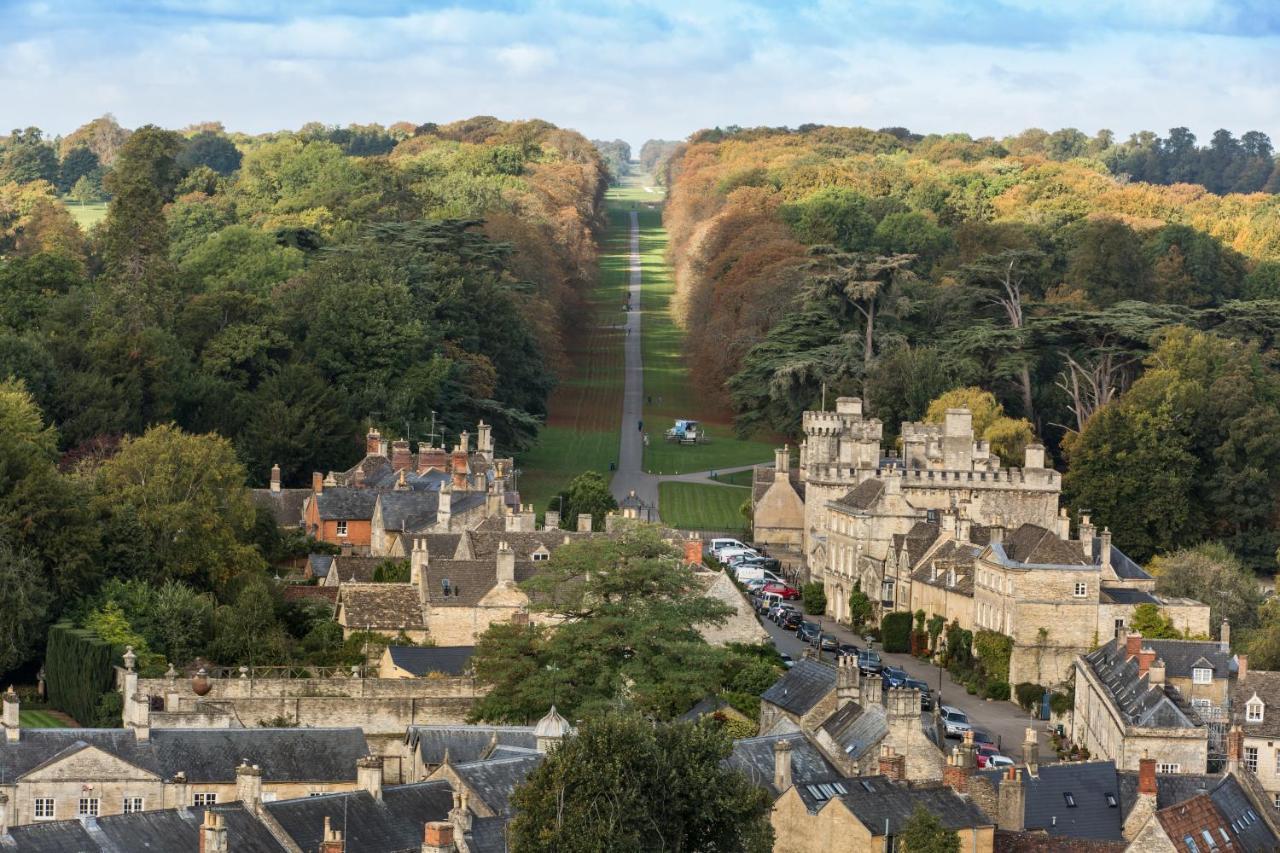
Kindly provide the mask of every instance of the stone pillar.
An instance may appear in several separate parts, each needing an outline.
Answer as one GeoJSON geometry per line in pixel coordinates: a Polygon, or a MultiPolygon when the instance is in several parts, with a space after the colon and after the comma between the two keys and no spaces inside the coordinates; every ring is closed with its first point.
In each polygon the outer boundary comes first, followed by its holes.
{"type": "Polygon", "coordinates": [[[8,808],[9,798],[5,794],[0,794],[0,837],[4,837],[8,830],[8,808]]]}
{"type": "Polygon", "coordinates": [[[491,427],[482,420],[477,424],[477,451],[491,458],[494,450],[491,427]]]}
{"type": "Polygon", "coordinates": [[[792,745],[789,740],[781,739],[774,743],[774,787],[781,794],[792,786],[792,745]]]}
{"type": "Polygon", "coordinates": [[[1028,726],[1025,730],[1023,749],[1023,758],[1028,771],[1031,775],[1035,776],[1038,771],[1038,741],[1036,730],[1032,727],[1028,726]]]}
{"type": "Polygon", "coordinates": [[[236,768],[236,799],[244,804],[247,809],[253,810],[262,800],[263,785],[261,768],[257,765],[250,765],[247,760],[242,760],[241,764],[236,768]]]}
{"type": "Polygon", "coordinates": [[[270,491],[273,493],[279,493],[282,491],[281,480],[281,470],[278,464],[273,464],[270,473],[270,491]]]}
{"type": "Polygon", "coordinates": [[[553,530],[560,527],[560,511],[546,510],[544,520],[544,530],[553,530]]]}
{"type": "Polygon", "coordinates": [[[1026,446],[1024,453],[1024,468],[1029,469],[1043,469],[1045,466],[1045,448],[1042,444],[1034,443],[1026,446]]]}
{"type": "Polygon", "coordinates": [[[469,802],[470,796],[468,791],[464,786],[453,792],[453,804],[448,816],[450,822],[455,828],[459,834],[464,836],[472,829],[473,815],[470,809],[469,802]]]}
{"type": "Polygon", "coordinates": [[[357,760],[357,787],[367,792],[376,800],[381,801],[384,777],[383,757],[375,755],[368,755],[357,760]]]}
{"type": "Polygon", "coordinates": [[[789,447],[785,445],[781,448],[775,449],[775,469],[774,478],[775,482],[785,481],[789,475],[789,447]]]}
{"type": "Polygon", "coordinates": [[[496,556],[496,580],[499,585],[510,585],[515,583],[515,554],[506,541],[500,541],[496,556]]]}
{"type": "Polygon", "coordinates": [[[165,702],[164,709],[166,712],[171,713],[178,711],[180,706],[180,695],[177,684],[178,673],[171,662],[165,674],[166,682],[165,702]]]}
{"type": "Polygon", "coordinates": [[[440,485],[437,512],[437,527],[442,531],[449,531],[451,522],[451,506],[453,486],[450,482],[445,482],[440,485]]]}
{"type": "Polygon", "coordinates": [[[424,829],[424,838],[420,853],[456,853],[457,847],[454,841],[454,827],[452,823],[439,821],[426,822],[424,829]]]}
{"type": "Polygon", "coordinates": [[[582,533],[591,532],[593,521],[591,513],[579,513],[577,517],[577,532],[582,533]]]}
{"type": "Polygon", "coordinates": [[[1017,768],[1009,767],[999,786],[998,799],[998,828],[1002,830],[1020,832],[1025,830],[1025,807],[1026,793],[1023,779],[1017,768]]]}
{"type": "Polygon", "coordinates": [[[11,684],[3,697],[3,725],[6,742],[16,742],[20,740],[20,702],[11,684]]]}
{"type": "Polygon", "coordinates": [[[1224,617],[1221,623],[1220,630],[1220,647],[1223,652],[1230,652],[1230,640],[1231,634],[1229,621],[1224,617]]]}
{"type": "Polygon", "coordinates": [[[206,809],[203,816],[203,822],[199,829],[199,853],[230,853],[227,831],[224,816],[206,809]]]}

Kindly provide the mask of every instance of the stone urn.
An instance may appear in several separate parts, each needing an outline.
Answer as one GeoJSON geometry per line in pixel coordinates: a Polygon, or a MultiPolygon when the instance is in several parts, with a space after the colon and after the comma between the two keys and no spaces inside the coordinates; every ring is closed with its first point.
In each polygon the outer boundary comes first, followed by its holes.
{"type": "Polygon", "coordinates": [[[210,692],[212,685],[206,670],[202,666],[192,679],[191,685],[194,693],[198,696],[202,697],[206,695],[210,692]]]}

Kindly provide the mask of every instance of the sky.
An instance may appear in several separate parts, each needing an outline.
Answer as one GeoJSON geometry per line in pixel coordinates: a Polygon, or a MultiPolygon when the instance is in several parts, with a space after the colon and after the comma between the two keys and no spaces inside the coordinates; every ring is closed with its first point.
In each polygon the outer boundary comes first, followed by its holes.
{"type": "Polygon", "coordinates": [[[648,138],[680,139],[703,127],[817,123],[1004,136],[1028,127],[1110,129],[1122,138],[1137,130],[1189,126],[1204,143],[1214,129],[1261,130],[1280,143],[1280,0],[723,0],[488,0],[484,2],[399,2],[395,0],[50,0],[43,2],[0,1],[0,129],[34,125],[61,135],[108,111],[129,128],[147,123],[176,128],[203,121],[221,121],[228,129],[256,133],[319,121],[330,124],[448,121],[486,113],[506,119],[542,118],[597,138],[624,138],[636,149],[648,138]]]}

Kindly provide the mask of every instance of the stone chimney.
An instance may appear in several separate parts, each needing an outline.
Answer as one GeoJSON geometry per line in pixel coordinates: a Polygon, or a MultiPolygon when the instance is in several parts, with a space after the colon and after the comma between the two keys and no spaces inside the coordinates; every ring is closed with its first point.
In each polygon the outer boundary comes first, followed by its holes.
{"type": "Polygon", "coordinates": [[[454,841],[454,827],[452,823],[440,821],[432,821],[426,823],[424,827],[424,838],[420,853],[456,853],[457,847],[454,841]]]}
{"type": "Polygon", "coordinates": [[[988,526],[988,538],[989,544],[1002,544],[1005,529],[998,519],[994,524],[988,526]]]}
{"type": "Polygon", "coordinates": [[[775,449],[775,468],[774,478],[775,482],[787,480],[789,473],[789,447],[785,445],[781,448],[775,449]]]}
{"type": "Polygon", "coordinates": [[[366,456],[379,456],[384,455],[383,447],[380,432],[375,428],[370,427],[366,437],[366,456]]]}
{"type": "Polygon", "coordinates": [[[224,815],[205,809],[203,817],[203,822],[199,829],[199,853],[230,853],[224,815]]]}
{"type": "Polygon", "coordinates": [[[324,475],[320,472],[313,472],[312,479],[312,492],[318,495],[322,493],[324,488],[324,475]]]}
{"type": "Polygon", "coordinates": [[[1226,741],[1227,755],[1227,771],[1234,774],[1240,770],[1244,744],[1244,733],[1241,726],[1237,724],[1231,727],[1227,733],[1226,741]]]}
{"type": "Polygon", "coordinates": [[[702,567],[703,552],[701,539],[688,539],[683,542],[683,558],[686,566],[702,567]]]}
{"type": "Polygon", "coordinates": [[[780,794],[792,787],[792,745],[789,740],[781,739],[774,742],[774,787],[780,794]]]}
{"type": "Polygon", "coordinates": [[[1023,759],[1029,774],[1035,777],[1038,772],[1038,741],[1036,732],[1033,727],[1028,726],[1025,730],[1023,748],[1023,759]]]}
{"type": "Polygon", "coordinates": [[[973,770],[964,766],[959,749],[947,756],[943,769],[943,784],[959,794],[967,794],[969,790],[969,782],[973,770]]]}
{"type": "Polygon", "coordinates": [[[970,542],[971,530],[971,520],[968,516],[964,507],[961,507],[956,517],[955,539],[959,542],[970,542]]]}
{"type": "Polygon", "coordinates": [[[876,704],[880,704],[882,691],[882,680],[880,676],[876,674],[871,674],[861,680],[861,703],[864,708],[869,707],[876,704]]]}
{"type": "Polygon", "coordinates": [[[506,541],[501,541],[498,546],[496,558],[496,580],[499,585],[511,585],[515,583],[515,554],[506,541]]]}
{"type": "Polygon", "coordinates": [[[1156,658],[1156,652],[1149,647],[1144,647],[1137,653],[1137,660],[1138,672],[1139,678],[1147,674],[1152,664],[1156,658]]]}
{"type": "Polygon", "coordinates": [[[842,708],[853,702],[857,702],[860,697],[860,671],[858,667],[856,658],[849,656],[843,656],[837,662],[836,687],[837,709],[842,708]]]}
{"type": "Polygon", "coordinates": [[[236,799],[245,804],[246,808],[253,810],[254,806],[262,801],[263,789],[262,771],[258,765],[250,765],[247,759],[243,759],[236,769],[236,799]]]}
{"type": "Polygon", "coordinates": [[[964,732],[962,739],[955,752],[958,765],[968,771],[973,771],[977,769],[977,747],[972,730],[964,732]]]}
{"type": "Polygon", "coordinates": [[[406,440],[400,439],[392,442],[391,449],[391,462],[393,471],[404,471],[413,468],[413,459],[410,448],[410,443],[406,440]]]}
{"type": "Polygon", "coordinates": [[[439,471],[446,471],[448,467],[449,457],[443,448],[431,446],[426,443],[418,443],[418,460],[417,467],[418,473],[424,473],[433,468],[439,471]]]}
{"type": "Polygon", "coordinates": [[[591,532],[593,523],[592,515],[589,513],[579,513],[577,517],[577,532],[582,533],[591,532]]]}
{"type": "Polygon", "coordinates": [[[1238,682],[1243,682],[1247,679],[1248,671],[1248,659],[1247,655],[1236,655],[1237,669],[1237,678],[1238,682]]]}
{"type": "MultiPolygon", "coordinates": [[[[1110,572],[1113,574],[1111,551],[1112,543],[1112,534],[1108,527],[1104,527],[1100,537],[1100,565],[1105,572],[1110,572]]],[[[1091,554],[1086,556],[1091,558],[1091,554]]]]}
{"type": "Polygon", "coordinates": [[[1018,768],[1009,767],[999,786],[997,812],[998,828],[1002,830],[1020,832],[1025,830],[1025,809],[1026,795],[1024,782],[1018,768]]]}
{"type": "Polygon", "coordinates": [[[1147,673],[1150,686],[1163,686],[1165,682],[1166,672],[1165,662],[1161,658],[1157,657],[1151,662],[1147,673]]]}
{"type": "Polygon", "coordinates": [[[382,801],[383,781],[383,757],[376,755],[369,755],[357,759],[357,787],[367,792],[377,801],[382,801]]]}
{"type": "Polygon", "coordinates": [[[345,844],[342,831],[331,828],[329,816],[325,816],[322,839],[318,853],[344,853],[345,849],[345,844]]]}
{"type": "Polygon", "coordinates": [[[1095,532],[1095,528],[1091,521],[1091,517],[1089,513],[1085,512],[1080,512],[1080,522],[1078,527],[1079,537],[1084,557],[1091,562],[1093,558],[1093,541],[1095,532]]]}
{"type": "Polygon", "coordinates": [[[522,532],[531,533],[536,531],[536,511],[533,504],[520,505],[519,517],[520,521],[518,529],[522,532]]]}
{"type": "Polygon", "coordinates": [[[905,720],[912,721],[914,725],[918,725],[920,717],[920,694],[916,688],[901,687],[899,688],[890,688],[885,692],[886,704],[886,716],[890,722],[905,720]]]}
{"type": "Polygon", "coordinates": [[[20,740],[20,701],[11,684],[3,697],[3,725],[6,742],[16,742],[20,740]]]}
{"type": "Polygon", "coordinates": [[[1043,469],[1045,466],[1045,448],[1042,444],[1034,443],[1026,446],[1024,453],[1024,468],[1029,469],[1043,469]]]}
{"type": "Polygon", "coordinates": [[[545,530],[552,530],[560,528],[560,511],[546,510],[544,516],[544,522],[543,526],[545,530]]]}
{"type": "Polygon", "coordinates": [[[469,454],[471,450],[470,443],[470,435],[468,431],[464,431],[459,434],[459,442],[455,449],[455,452],[460,452],[469,454]]]}
{"type": "Polygon", "coordinates": [[[1061,507],[1057,521],[1057,535],[1064,541],[1070,541],[1070,520],[1066,507],[1061,507]]]}
{"type": "Polygon", "coordinates": [[[436,516],[438,526],[441,530],[446,531],[450,530],[451,518],[451,502],[453,487],[452,483],[445,482],[440,485],[436,516]]]}
{"type": "Polygon", "coordinates": [[[280,493],[282,489],[281,482],[281,470],[278,464],[273,464],[270,471],[270,491],[273,493],[280,493]]]}
{"type": "Polygon", "coordinates": [[[899,782],[905,781],[906,771],[906,756],[902,754],[897,754],[893,746],[889,745],[883,745],[878,761],[878,769],[879,773],[894,781],[899,782]]]}
{"type": "Polygon", "coordinates": [[[1130,632],[1125,638],[1125,660],[1138,656],[1141,649],[1142,639],[1142,634],[1135,632],[1130,632]]]}
{"type": "Polygon", "coordinates": [[[1154,796],[1158,794],[1156,775],[1156,759],[1144,757],[1139,762],[1138,790],[1139,795],[1147,795],[1154,796]]]}
{"type": "Polygon", "coordinates": [[[1229,620],[1224,617],[1220,626],[1220,648],[1222,652],[1230,652],[1230,639],[1231,637],[1229,620]]]}
{"type": "Polygon", "coordinates": [[[482,420],[477,424],[477,451],[492,459],[494,450],[491,427],[482,420]]]}
{"type": "Polygon", "coordinates": [[[421,585],[429,560],[429,554],[425,537],[414,536],[411,541],[410,564],[410,583],[417,586],[421,585]]]}
{"type": "Polygon", "coordinates": [[[460,790],[454,790],[452,800],[452,807],[448,814],[449,822],[463,835],[472,830],[473,816],[469,804],[470,795],[467,788],[460,786],[460,790]]]}
{"type": "Polygon", "coordinates": [[[450,466],[452,478],[453,489],[465,491],[469,488],[468,477],[469,472],[468,453],[461,449],[461,445],[457,445],[451,457],[450,466]]]}

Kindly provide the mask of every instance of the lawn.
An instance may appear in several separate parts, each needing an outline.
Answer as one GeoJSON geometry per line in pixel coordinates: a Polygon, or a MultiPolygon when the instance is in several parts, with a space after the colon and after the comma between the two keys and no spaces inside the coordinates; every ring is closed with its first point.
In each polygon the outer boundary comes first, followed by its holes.
{"type": "Polygon", "coordinates": [[[748,487],[753,485],[754,470],[749,469],[728,474],[721,474],[717,476],[718,481],[729,484],[748,487]]]}
{"type": "Polygon", "coordinates": [[[70,213],[82,230],[86,232],[106,216],[108,205],[104,202],[84,204],[64,198],[63,202],[70,213]]]}
{"type": "Polygon", "coordinates": [[[659,484],[659,503],[661,519],[665,524],[681,529],[740,532],[744,526],[745,520],[740,511],[741,506],[750,496],[750,490],[746,488],[678,482],[664,482],[659,484]]]}
{"type": "Polygon", "coordinates": [[[66,723],[45,711],[33,710],[19,710],[19,725],[24,728],[61,728],[68,727],[66,723]]]}

